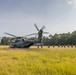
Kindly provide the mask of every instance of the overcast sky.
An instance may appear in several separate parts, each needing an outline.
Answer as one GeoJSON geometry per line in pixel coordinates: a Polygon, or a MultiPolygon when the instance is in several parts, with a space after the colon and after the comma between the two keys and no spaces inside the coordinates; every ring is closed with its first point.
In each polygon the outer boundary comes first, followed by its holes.
{"type": "Polygon", "coordinates": [[[46,31],[50,33],[51,34],[60,33],[64,33],[71,32],[75,30],[76,30],[76,0],[0,0],[0,37],[5,36],[7,35],[3,33],[6,32],[20,36],[26,35],[28,34],[37,32],[36,27],[35,29],[34,24],[35,22],[40,29],[44,24],[46,27],[47,28],[43,30],[46,31]]]}

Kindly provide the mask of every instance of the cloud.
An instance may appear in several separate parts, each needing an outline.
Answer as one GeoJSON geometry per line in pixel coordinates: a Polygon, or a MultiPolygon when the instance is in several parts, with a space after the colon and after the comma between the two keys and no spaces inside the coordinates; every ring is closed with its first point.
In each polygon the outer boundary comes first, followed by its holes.
{"type": "Polygon", "coordinates": [[[71,5],[76,8],[76,0],[66,0],[69,5],[71,5]]]}

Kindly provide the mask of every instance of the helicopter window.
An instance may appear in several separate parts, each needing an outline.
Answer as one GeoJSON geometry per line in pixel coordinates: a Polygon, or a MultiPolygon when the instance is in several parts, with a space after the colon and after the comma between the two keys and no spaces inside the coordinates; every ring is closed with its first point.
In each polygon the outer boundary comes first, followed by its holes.
{"type": "Polygon", "coordinates": [[[19,40],[15,40],[15,42],[19,42],[19,40]]]}
{"type": "Polygon", "coordinates": [[[24,39],[21,40],[24,41],[24,39]]]}
{"type": "Polygon", "coordinates": [[[12,40],[11,41],[11,42],[15,42],[15,39],[14,39],[12,40]]]}

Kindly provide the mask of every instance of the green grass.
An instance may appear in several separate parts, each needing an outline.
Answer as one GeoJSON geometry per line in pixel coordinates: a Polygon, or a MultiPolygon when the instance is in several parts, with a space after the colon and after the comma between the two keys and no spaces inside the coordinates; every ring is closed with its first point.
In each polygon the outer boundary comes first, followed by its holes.
{"type": "Polygon", "coordinates": [[[0,47],[0,75],[76,75],[76,49],[75,47],[71,48],[72,47],[68,48],[69,47],[63,48],[59,48],[57,47],[53,48],[54,47],[47,48],[48,47],[42,48],[37,48],[32,47],[28,49],[16,49],[18,48],[13,49],[6,47],[2,46],[4,47],[0,47]]]}

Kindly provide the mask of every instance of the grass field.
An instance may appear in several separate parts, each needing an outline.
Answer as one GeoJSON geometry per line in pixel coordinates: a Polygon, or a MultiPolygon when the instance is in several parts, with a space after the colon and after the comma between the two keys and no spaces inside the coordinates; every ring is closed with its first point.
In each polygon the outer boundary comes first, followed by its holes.
{"type": "Polygon", "coordinates": [[[32,47],[28,49],[23,49],[25,48],[21,49],[16,48],[14,49],[8,48],[8,46],[0,46],[0,75],[76,75],[76,49],[74,46],[73,48],[71,47],[62,48],[60,47],[61,48],[55,47],[56,48],[51,47],[49,48],[45,47],[41,48],[32,47]]]}

